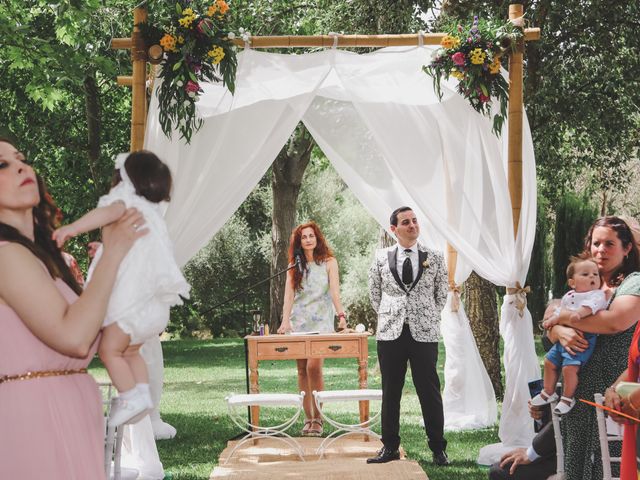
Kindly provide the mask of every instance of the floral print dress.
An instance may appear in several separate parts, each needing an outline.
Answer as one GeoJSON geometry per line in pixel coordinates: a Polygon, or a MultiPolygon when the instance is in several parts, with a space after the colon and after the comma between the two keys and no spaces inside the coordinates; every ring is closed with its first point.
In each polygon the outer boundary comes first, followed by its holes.
{"type": "Polygon", "coordinates": [[[313,332],[329,333],[334,332],[334,310],[329,290],[329,282],[328,271],[326,262],[319,263],[309,262],[301,283],[302,289],[295,292],[294,300],[290,320],[294,332],[313,332]]]}

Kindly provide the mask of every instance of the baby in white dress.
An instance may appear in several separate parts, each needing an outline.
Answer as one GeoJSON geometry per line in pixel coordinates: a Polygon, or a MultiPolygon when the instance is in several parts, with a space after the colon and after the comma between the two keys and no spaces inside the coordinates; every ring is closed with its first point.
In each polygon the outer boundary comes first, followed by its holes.
{"type": "MultiPolygon", "coordinates": [[[[122,154],[116,158],[114,183],[110,192],[99,200],[98,207],[74,222],[55,231],[53,237],[60,247],[70,238],[106,225],[119,219],[127,208],[135,208],[143,214],[148,233],[138,240],[121,263],[108,305],[99,348],[99,355],[119,393],[118,401],[112,410],[109,421],[110,425],[119,425],[127,422],[132,423],[142,418],[153,405],[150,394],[146,365],[139,352],[140,346],[148,339],[160,334],[168,325],[170,306],[183,303],[180,296],[188,298],[190,289],[174,258],[173,249],[163,217],[161,203],[169,200],[172,182],[169,169],[154,153],[139,150],[128,155],[122,154]]],[[[93,272],[102,255],[100,246],[86,276],[89,285],[93,272]]]]}

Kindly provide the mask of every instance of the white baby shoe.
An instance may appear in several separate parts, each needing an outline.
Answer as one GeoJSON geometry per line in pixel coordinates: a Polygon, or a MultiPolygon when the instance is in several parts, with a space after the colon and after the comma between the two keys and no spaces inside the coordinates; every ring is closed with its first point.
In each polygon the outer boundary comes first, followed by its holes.
{"type": "Polygon", "coordinates": [[[148,412],[150,400],[143,394],[135,394],[131,398],[125,399],[119,396],[113,399],[108,421],[108,427],[116,427],[128,423],[133,424],[141,420],[148,412]]]}
{"type": "Polygon", "coordinates": [[[549,404],[554,401],[558,400],[558,396],[555,392],[549,396],[543,389],[539,394],[532,398],[531,405],[536,406],[541,406],[549,404]]]}
{"type": "Polygon", "coordinates": [[[554,413],[561,416],[566,414],[574,407],[576,402],[574,398],[562,396],[560,401],[559,401],[554,409],[554,413]]]}

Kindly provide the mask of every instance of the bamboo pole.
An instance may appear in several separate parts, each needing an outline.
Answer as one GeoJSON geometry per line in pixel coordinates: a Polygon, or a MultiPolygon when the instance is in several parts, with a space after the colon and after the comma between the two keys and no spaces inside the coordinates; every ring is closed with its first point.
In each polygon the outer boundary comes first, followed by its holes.
{"type": "MultiPolygon", "coordinates": [[[[523,88],[523,58],[524,42],[519,42],[516,51],[509,56],[509,94],[508,117],[508,182],[511,201],[514,236],[515,238],[518,232],[522,201],[522,164],[523,88]]],[[[511,20],[523,16],[523,4],[510,4],[509,9],[509,17],[511,20]]]]}
{"type": "Polygon", "coordinates": [[[117,84],[121,86],[127,86],[131,87],[133,84],[133,77],[131,76],[117,76],[116,79],[117,84]]]}
{"type": "Polygon", "coordinates": [[[112,38],[111,43],[111,48],[114,49],[131,49],[132,45],[132,39],[130,38],[112,38]]]}
{"type": "Polygon", "coordinates": [[[132,152],[143,148],[145,131],[147,102],[146,99],[146,54],[144,42],[138,24],[146,21],[147,17],[147,13],[146,8],[142,7],[134,8],[134,27],[131,40],[132,42],[131,52],[133,68],[132,71],[132,111],[130,148],[132,152]]]}
{"type": "Polygon", "coordinates": [[[447,257],[448,279],[449,289],[452,290],[456,286],[455,281],[455,275],[457,264],[457,252],[455,248],[448,243],[447,244],[447,257]]]}
{"type": "MultiPolygon", "coordinates": [[[[419,44],[419,34],[390,34],[388,35],[337,35],[337,47],[342,48],[369,47],[414,46],[419,44]]],[[[318,47],[331,48],[334,44],[334,35],[319,35],[315,36],[250,36],[250,48],[287,48],[318,47]]],[[[425,33],[422,42],[426,45],[438,45],[446,33],[425,33]]],[[[525,42],[540,39],[540,28],[526,28],[524,35],[525,42]]],[[[237,38],[233,41],[236,46],[244,47],[245,43],[242,39],[237,38]]]]}

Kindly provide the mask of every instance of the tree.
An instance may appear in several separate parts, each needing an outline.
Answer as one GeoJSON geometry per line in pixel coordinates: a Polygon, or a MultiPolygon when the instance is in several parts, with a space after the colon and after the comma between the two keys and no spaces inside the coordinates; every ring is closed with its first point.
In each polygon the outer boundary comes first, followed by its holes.
{"type": "Polygon", "coordinates": [[[499,350],[499,341],[500,337],[499,330],[496,286],[473,272],[464,283],[463,298],[465,308],[478,349],[493,386],[496,396],[502,399],[503,391],[499,350]]]}
{"type": "MultiPolygon", "coordinates": [[[[0,36],[2,43],[0,50],[0,97],[3,107],[0,111],[0,123],[18,138],[20,148],[28,153],[37,171],[45,177],[52,194],[70,221],[94,206],[99,195],[106,191],[113,168],[112,159],[115,153],[127,150],[129,100],[126,92],[115,85],[114,78],[119,68],[128,68],[129,62],[125,56],[117,56],[108,46],[114,30],[131,30],[128,1],[112,1],[105,5],[99,1],[50,3],[32,0],[27,2],[5,1],[0,3],[0,36]],[[120,21],[130,26],[125,28],[120,21]]],[[[82,264],[87,260],[75,241],[70,247],[82,264]]]]}

